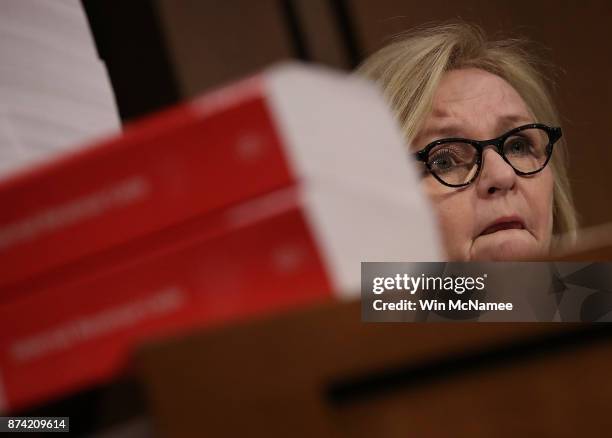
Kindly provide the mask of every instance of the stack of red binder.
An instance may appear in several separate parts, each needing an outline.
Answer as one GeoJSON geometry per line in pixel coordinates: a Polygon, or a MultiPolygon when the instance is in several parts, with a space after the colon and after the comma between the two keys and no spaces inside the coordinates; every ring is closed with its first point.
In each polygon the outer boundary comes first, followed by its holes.
{"type": "Polygon", "coordinates": [[[131,350],[144,339],[295,306],[322,299],[359,294],[361,261],[438,260],[438,245],[430,212],[418,189],[418,181],[391,115],[373,86],[355,78],[323,70],[286,64],[130,126],[123,135],[0,183],[0,339],[0,406],[4,411],[25,408],[115,377],[126,367],[131,350]]]}

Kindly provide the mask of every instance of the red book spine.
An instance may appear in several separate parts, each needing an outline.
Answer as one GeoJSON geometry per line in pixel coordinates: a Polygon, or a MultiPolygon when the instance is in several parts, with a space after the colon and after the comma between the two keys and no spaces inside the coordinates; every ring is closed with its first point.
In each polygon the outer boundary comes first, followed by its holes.
{"type": "Polygon", "coordinates": [[[18,176],[0,185],[0,246],[0,301],[15,295],[11,292],[22,280],[30,280],[39,274],[130,240],[220,208],[293,183],[293,178],[287,165],[273,119],[268,110],[259,80],[252,79],[229,88],[233,93],[216,93],[212,96],[165,112],[128,128],[123,136],[103,143],[44,167],[18,176]]]}
{"type": "Polygon", "coordinates": [[[118,263],[108,259],[104,269],[80,277],[68,284],[45,288],[0,305],[0,383],[7,405],[4,410],[21,409],[111,379],[123,371],[134,347],[145,338],[157,335],[167,335],[186,328],[201,327],[283,309],[331,297],[331,285],[323,262],[296,195],[292,192],[284,195],[282,203],[263,203],[264,209],[237,207],[215,215],[198,230],[176,235],[176,244],[159,247],[118,263]]]}

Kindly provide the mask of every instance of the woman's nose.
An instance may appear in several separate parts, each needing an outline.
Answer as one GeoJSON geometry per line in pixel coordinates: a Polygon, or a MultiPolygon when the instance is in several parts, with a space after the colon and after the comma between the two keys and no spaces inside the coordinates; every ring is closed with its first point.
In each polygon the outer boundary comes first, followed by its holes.
{"type": "Polygon", "coordinates": [[[514,170],[493,147],[487,147],[483,152],[483,160],[480,175],[476,181],[478,193],[484,196],[489,196],[497,192],[505,192],[513,189],[516,183],[517,176],[514,170]]]}

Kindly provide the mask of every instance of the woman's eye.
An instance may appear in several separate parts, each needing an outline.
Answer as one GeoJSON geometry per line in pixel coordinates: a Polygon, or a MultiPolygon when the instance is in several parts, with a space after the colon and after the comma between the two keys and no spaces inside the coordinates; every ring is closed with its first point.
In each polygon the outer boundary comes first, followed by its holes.
{"type": "Polygon", "coordinates": [[[447,151],[440,151],[435,154],[430,160],[430,165],[434,170],[439,171],[445,171],[450,169],[457,164],[456,156],[455,158],[451,151],[445,150],[447,151]]]}
{"type": "Polygon", "coordinates": [[[530,153],[531,148],[531,144],[528,139],[520,138],[515,138],[510,140],[506,143],[505,150],[506,154],[511,154],[509,155],[517,156],[526,155],[530,153]]]}

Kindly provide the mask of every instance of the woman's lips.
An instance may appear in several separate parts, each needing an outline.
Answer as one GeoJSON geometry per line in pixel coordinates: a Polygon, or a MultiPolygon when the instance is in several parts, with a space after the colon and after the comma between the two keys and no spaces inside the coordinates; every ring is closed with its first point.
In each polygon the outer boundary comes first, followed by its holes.
{"type": "Polygon", "coordinates": [[[513,229],[525,229],[524,223],[521,219],[517,218],[500,218],[485,228],[480,234],[481,236],[491,234],[499,231],[513,229]]]}

